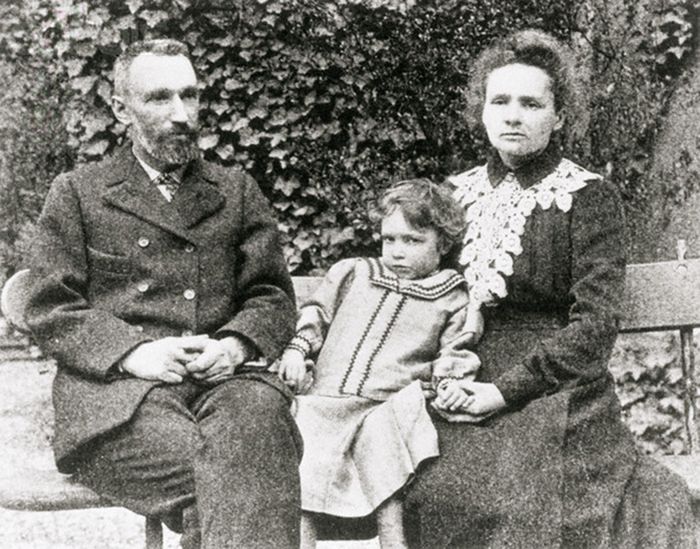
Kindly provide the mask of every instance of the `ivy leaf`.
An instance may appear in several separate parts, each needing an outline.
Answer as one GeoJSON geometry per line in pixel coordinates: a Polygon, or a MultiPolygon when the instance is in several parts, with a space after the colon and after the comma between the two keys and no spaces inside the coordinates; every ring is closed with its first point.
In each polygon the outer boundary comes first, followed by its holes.
{"type": "Polygon", "coordinates": [[[106,104],[111,104],[112,91],[112,87],[110,83],[105,79],[101,79],[98,84],[97,89],[97,95],[101,97],[106,104]]]}
{"type": "Polygon", "coordinates": [[[273,188],[282,192],[287,197],[291,196],[296,189],[300,188],[301,184],[300,184],[299,180],[293,177],[288,179],[278,177],[274,183],[273,188]]]}
{"type": "Polygon", "coordinates": [[[674,385],[680,381],[683,377],[682,367],[677,366],[667,369],[666,374],[666,379],[669,385],[674,385]]]}
{"type": "Polygon", "coordinates": [[[88,156],[94,157],[98,157],[104,155],[109,146],[109,141],[105,139],[103,139],[96,141],[92,142],[87,146],[82,149],[84,153],[88,156]]]}
{"type": "Polygon", "coordinates": [[[133,14],[137,12],[143,5],[143,0],[128,0],[125,2],[131,14],[133,14]]]}
{"type": "Polygon", "coordinates": [[[86,140],[91,139],[94,135],[103,131],[113,122],[113,117],[98,112],[97,113],[88,115],[81,120],[81,124],[85,130],[86,140]]]}
{"type": "Polygon", "coordinates": [[[274,148],[276,148],[281,142],[285,141],[286,137],[284,133],[282,132],[276,132],[278,133],[273,133],[269,136],[271,137],[270,142],[270,146],[274,148]]]}
{"type": "Polygon", "coordinates": [[[230,160],[233,156],[235,151],[233,146],[230,144],[226,144],[216,148],[216,153],[222,160],[226,161],[230,160]]]}
{"type": "Polygon", "coordinates": [[[661,399],[659,402],[660,408],[664,411],[674,412],[677,417],[683,417],[684,413],[684,407],[682,399],[674,395],[673,395],[661,399]]]}
{"type": "Polygon", "coordinates": [[[236,132],[245,128],[248,128],[250,121],[248,118],[243,117],[239,119],[232,125],[231,131],[236,132]]]}
{"type": "Polygon", "coordinates": [[[71,59],[66,61],[65,64],[67,71],[68,76],[72,78],[79,75],[82,71],[83,67],[85,66],[86,60],[81,58],[71,59]]]}
{"type": "Polygon", "coordinates": [[[306,231],[301,231],[292,241],[295,246],[301,251],[306,250],[315,244],[315,238],[306,231]]]}
{"type": "Polygon", "coordinates": [[[355,238],[355,230],[351,227],[346,227],[341,230],[335,229],[330,232],[330,244],[333,246],[337,246],[348,242],[352,242],[355,238]]]}
{"type": "Polygon", "coordinates": [[[258,106],[254,106],[249,108],[246,114],[249,119],[260,118],[264,118],[268,116],[268,111],[266,108],[258,106]]]}
{"type": "Polygon", "coordinates": [[[260,134],[247,127],[241,129],[238,133],[239,141],[240,144],[246,147],[259,144],[260,140],[260,134]]]}
{"type": "Polygon", "coordinates": [[[168,20],[169,17],[166,11],[160,10],[145,10],[139,14],[141,18],[145,21],[149,28],[154,28],[160,23],[164,21],[168,20]]]}
{"type": "Polygon", "coordinates": [[[295,217],[300,217],[308,215],[316,210],[312,206],[306,205],[307,206],[302,206],[294,209],[292,213],[292,215],[297,216],[295,217]]]}
{"type": "Polygon", "coordinates": [[[220,116],[228,110],[229,106],[226,102],[220,101],[210,102],[209,107],[210,109],[220,116]]]}
{"type": "Polygon", "coordinates": [[[96,76],[85,76],[83,77],[78,77],[72,79],[70,84],[72,89],[79,91],[83,95],[88,95],[97,81],[98,77],[96,76]]]}
{"type": "Polygon", "coordinates": [[[227,79],[224,83],[224,88],[231,91],[246,87],[246,83],[234,77],[227,79]]]}
{"type": "Polygon", "coordinates": [[[284,247],[284,253],[287,265],[291,273],[298,267],[302,264],[302,258],[300,253],[292,246],[287,243],[284,247]]]}
{"type": "Polygon", "coordinates": [[[200,137],[198,141],[199,147],[203,150],[207,150],[211,149],[217,145],[220,138],[218,134],[211,134],[205,135],[200,137]]]}
{"type": "Polygon", "coordinates": [[[91,36],[88,40],[82,42],[75,45],[74,50],[77,54],[81,56],[86,58],[91,57],[96,53],[97,49],[95,45],[95,36],[91,36]]]}
{"type": "Polygon", "coordinates": [[[218,49],[213,51],[212,51],[207,54],[206,57],[210,62],[215,63],[224,56],[224,50],[222,49],[218,49]]]}
{"type": "Polygon", "coordinates": [[[278,14],[282,13],[283,9],[281,3],[275,0],[269,2],[265,10],[269,13],[278,14]]]}
{"type": "Polygon", "coordinates": [[[114,25],[116,29],[124,31],[125,30],[132,29],[136,26],[136,22],[133,14],[129,14],[123,16],[118,19],[114,25]]]}
{"type": "Polygon", "coordinates": [[[674,56],[679,60],[681,60],[685,54],[689,51],[689,48],[683,47],[672,47],[667,50],[667,54],[668,53],[674,56]]]}
{"type": "MultiPolygon", "coordinates": [[[[289,208],[293,204],[289,201],[275,201],[273,204],[276,209],[283,212],[289,208]]],[[[288,232],[290,227],[286,224],[280,223],[280,225],[285,227],[287,229],[282,231],[284,232],[288,232]]]]}

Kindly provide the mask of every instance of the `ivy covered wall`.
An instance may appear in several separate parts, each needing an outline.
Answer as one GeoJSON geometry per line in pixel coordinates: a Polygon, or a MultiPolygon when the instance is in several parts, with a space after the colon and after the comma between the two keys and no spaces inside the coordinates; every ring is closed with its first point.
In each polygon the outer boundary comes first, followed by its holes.
{"type": "Polygon", "coordinates": [[[470,59],[494,37],[522,27],[543,27],[575,47],[588,80],[585,98],[591,112],[587,130],[569,154],[589,167],[611,174],[630,204],[643,199],[650,149],[669,97],[692,43],[691,6],[678,0],[516,0],[334,0],[11,0],[0,7],[0,71],[7,86],[0,93],[0,115],[8,122],[0,131],[0,252],[6,271],[17,266],[52,176],[77,162],[99,160],[122,141],[125,129],[110,114],[111,67],[123,44],[141,37],[173,36],[189,44],[202,85],[202,147],[210,160],[243,166],[257,178],[278,213],[288,264],[294,273],[320,272],[338,258],[376,249],[376,235],[366,213],[381,188],[401,177],[426,176],[438,179],[474,164],[484,155],[484,143],[464,122],[462,101],[470,59]]]}

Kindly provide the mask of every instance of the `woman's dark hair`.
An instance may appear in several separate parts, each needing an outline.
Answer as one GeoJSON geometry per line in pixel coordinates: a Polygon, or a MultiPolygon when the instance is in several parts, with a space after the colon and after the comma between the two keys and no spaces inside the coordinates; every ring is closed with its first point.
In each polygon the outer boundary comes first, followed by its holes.
{"type": "Polygon", "coordinates": [[[580,101],[579,86],[577,81],[573,56],[568,47],[552,36],[542,31],[529,29],[516,32],[496,40],[478,55],[471,68],[467,96],[467,121],[471,129],[482,128],[481,118],[483,109],[488,78],[494,70],[512,64],[521,64],[540,68],[550,77],[555,107],[558,113],[565,117],[565,125],[562,131],[568,135],[577,135],[585,124],[583,119],[580,101]]]}
{"type": "Polygon", "coordinates": [[[453,249],[460,246],[466,223],[464,212],[448,190],[425,178],[399,181],[384,191],[379,200],[374,216],[378,219],[382,219],[397,210],[401,211],[407,223],[416,229],[423,230],[433,228],[437,233],[442,247],[443,257],[451,254],[453,249]]]}

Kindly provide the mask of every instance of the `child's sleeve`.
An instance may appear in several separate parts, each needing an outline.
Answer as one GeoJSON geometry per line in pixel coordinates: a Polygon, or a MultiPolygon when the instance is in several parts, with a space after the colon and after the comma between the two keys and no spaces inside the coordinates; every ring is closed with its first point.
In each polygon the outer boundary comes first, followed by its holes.
{"type": "Polygon", "coordinates": [[[297,349],[306,357],[313,357],[318,353],[325,339],[328,329],[354,278],[356,259],[346,259],[338,262],[331,267],[312,296],[302,304],[299,310],[296,326],[296,334],[286,348],[297,349]]]}
{"type": "Polygon", "coordinates": [[[446,378],[473,379],[481,363],[478,357],[474,352],[459,345],[460,337],[464,332],[467,319],[467,307],[461,307],[450,316],[440,337],[440,350],[437,358],[432,364],[433,376],[436,385],[441,380],[446,378]]]}

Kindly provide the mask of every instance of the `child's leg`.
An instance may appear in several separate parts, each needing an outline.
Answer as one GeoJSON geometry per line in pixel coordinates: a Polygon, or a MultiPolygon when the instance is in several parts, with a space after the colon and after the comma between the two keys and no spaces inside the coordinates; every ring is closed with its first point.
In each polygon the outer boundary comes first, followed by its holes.
{"type": "Polygon", "coordinates": [[[396,497],[392,497],[385,502],[377,510],[377,522],[379,541],[382,549],[407,549],[407,544],[404,533],[403,524],[403,511],[401,502],[396,497]]]}
{"type": "Polygon", "coordinates": [[[317,538],[317,532],[315,523],[311,514],[302,511],[300,534],[300,549],[315,549],[317,538]]]}

